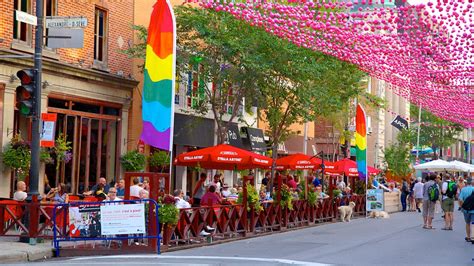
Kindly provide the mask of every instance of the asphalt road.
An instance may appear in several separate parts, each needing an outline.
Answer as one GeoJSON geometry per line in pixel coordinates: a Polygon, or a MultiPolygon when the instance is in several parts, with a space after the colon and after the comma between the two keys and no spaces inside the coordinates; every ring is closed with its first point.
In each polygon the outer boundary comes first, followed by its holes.
{"type": "Polygon", "coordinates": [[[353,220],[349,223],[328,224],[320,226],[216,245],[166,253],[160,256],[150,255],[103,257],[87,257],[47,261],[46,264],[88,265],[96,264],[133,265],[137,264],[172,265],[309,265],[327,264],[350,265],[401,265],[405,264],[416,265],[424,264],[451,265],[474,265],[474,245],[464,241],[464,222],[460,213],[456,211],[454,231],[448,231],[440,230],[443,225],[441,214],[437,214],[433,224],[436,229],[432,230],[422,229],[422,216],[418,213],[400,213],[394,214],[388,219],[368,219],[362,218],[353,220]]]}

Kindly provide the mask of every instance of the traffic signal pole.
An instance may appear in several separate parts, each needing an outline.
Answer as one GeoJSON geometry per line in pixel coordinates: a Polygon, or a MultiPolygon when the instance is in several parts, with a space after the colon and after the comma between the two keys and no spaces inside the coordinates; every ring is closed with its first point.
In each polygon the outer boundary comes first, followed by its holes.
{"type": "Polygon", "coordinates": [[[41,115],[41,101],[42,79],[41,80],[42,72],[42,57],[43,35],[43,0],[36,0],[36,9],[37,23],[35,35],[35,49],[34,58],[35,78],[35,89],[33,95],[35,104],[33,107],[32,126],[31,157],[29,191],[30,196],[39,195],[38,187],[39,183],[40,155],[40,129],[41,125],[40,121],[41,115]]]}

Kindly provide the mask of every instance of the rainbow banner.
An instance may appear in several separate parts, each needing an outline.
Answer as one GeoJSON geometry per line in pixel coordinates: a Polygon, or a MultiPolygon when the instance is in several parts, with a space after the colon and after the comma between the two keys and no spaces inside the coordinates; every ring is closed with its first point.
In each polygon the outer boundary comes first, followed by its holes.
{"type": "Polygon", "coordinates": [[[360,179],[367,179],[367,163],[366,159],[367,145],[367,138],[366,131],[367,133],[366,117],[364,109],[358,103],[356,113],[356,130],[355,134],[356,146],[356,159],[357,165],[358,175],[360,179]]]}
{"type": "Polygon", "coordinates": [[[176,27],[174,15],[170,3],[165,0],[158,0],[153,7],[150,21],[147,40],[142,103],[142,114],[143,126],[140,138],[148,145],[168,151],[172,150],[174,115],[174,97],[176,54],[176,27]]]}

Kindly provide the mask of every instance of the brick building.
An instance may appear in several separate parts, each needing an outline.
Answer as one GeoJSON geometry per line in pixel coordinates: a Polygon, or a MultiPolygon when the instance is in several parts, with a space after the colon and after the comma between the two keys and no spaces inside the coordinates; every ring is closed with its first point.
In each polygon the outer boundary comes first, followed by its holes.
{"type": "MultiPolygon", "coordinates": [[[[42,104],[42,113],[57,113],[56,134],[66,133],[68,140],[72,142],[72,159],[67,163],[60,166],[58,172],[54,165],[42,165],[40,176],[47,176],[50,183],[63,182],[70,187],[70,192],[79,193],[96,183],[99,177],[106,177],[108,181],[114,180],[120,173],[119,155],[126,151],[128,128],[128,115],[132,93],[138,83],[132,79],[132,62],[118,51],[133,43],[133,32],[130,26],[133,22],[133,0],[114,1],[110,0],[45,0],[45,16],[81,16],[87,18],[87,25],[84,29],[84,41],[83,48],[71,49],[51,49],[45,46],[43,54],[43,88],[41,96],[42,104]]],[[[19,83],[15,73],[19,70],[33,67],[32,58],[11,58],[15,55],[32,55],[34,48],[34,27],[17,21],[15,17],[15,9],[35,15],[35,4],[33,0],[3,0],[0,6],[0,124],[2,134],[0,145],[5,146],[16,132],[24,139],[31,139],[31,128],[29,119],[19,115],[15,105],[15,90],[19,83]]],[[[0,175],[0,197],[8,196],[14,188],[15,177],[8,168],[2,167],[0,175]]],[[[40,192],[43,183],[40,177],[40,192]]]]}

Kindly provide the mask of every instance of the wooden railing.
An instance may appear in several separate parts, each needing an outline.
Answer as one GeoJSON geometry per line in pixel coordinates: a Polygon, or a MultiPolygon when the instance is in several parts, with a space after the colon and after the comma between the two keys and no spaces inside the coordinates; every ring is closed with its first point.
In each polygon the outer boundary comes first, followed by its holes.
{"type": "Polygon", "coordinates": [[[244,205],[240,204],[236,205],[224,205],[218,206],[181,209],[179,215],[179,221],[177,225],[173,226],[164,226],[164,230],[170,230],[163,239],[165,248],[207,243],[211,240],[215,241],[233,238],[241,238],[252,235],[284,230],[313,225],[319,223],[336,221],[339,217],[339,213],[337,207],[342,204],[346,205],[351,201],[355,202],[354,215],[365,215],[365,195],[359,195],[340,199],[332,199],[330,198],[318,201],[316,205],[312,206],[305,200],[293,200],[293,209],[282,208],[277,202],[263,204],[263,210],[257,213],[252,208],[245,210],[244,205]],[[215,229],[208,238],[200,235],[207,225],[215,229]]]}

